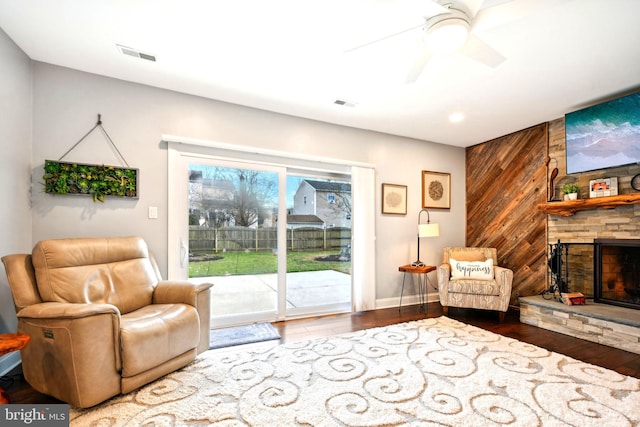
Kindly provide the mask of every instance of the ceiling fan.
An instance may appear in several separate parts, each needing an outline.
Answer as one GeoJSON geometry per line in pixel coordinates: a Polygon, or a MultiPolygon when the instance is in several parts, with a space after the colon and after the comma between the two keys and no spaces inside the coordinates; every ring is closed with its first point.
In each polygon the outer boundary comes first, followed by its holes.
{"type": "Polygon", "coordinates": [[[418,34],[418,50],[406,78],[406,83],[412,83],[416,81],[431,58],[435,55],[452,53],[456,52],[495,69],[507,59],[502,54],[476,36],[480,32],[507,23],[534,13],[539,10],[555,5],[568,0],[425,0],[426,9],[422,14],[425,21],[419,25],[408,28],[347,50],[346,54],[420,28],[422,32],[418,34]],[[485,2],[491,4],[486,7],[482,7],[485,2]]]}

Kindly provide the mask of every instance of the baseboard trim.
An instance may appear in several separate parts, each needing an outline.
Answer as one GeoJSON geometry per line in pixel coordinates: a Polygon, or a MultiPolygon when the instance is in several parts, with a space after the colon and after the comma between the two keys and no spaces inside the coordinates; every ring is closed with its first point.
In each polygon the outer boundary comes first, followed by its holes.
{"type": "MultiPolygon", "coordinates": [[[[400,297],[393,297],[389,298],[377,299],[375,309],[381,309],[399,307],[400,301],[400,297]]],[[[402,301],[402,307],[412,305],[416,305],[420,303],[419,296],[417,295],[410,295],[408,296],[403,296],[402,301]]],[[[439,294],[436,292],[427,294],[426,303],[439,302],[439,294]]]]}

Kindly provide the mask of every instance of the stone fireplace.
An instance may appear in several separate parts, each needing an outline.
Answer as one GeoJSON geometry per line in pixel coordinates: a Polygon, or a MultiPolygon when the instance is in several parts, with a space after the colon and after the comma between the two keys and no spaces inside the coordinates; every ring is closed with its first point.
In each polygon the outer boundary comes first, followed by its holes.
{"type": "Polygon", "coordinates": [[[594,244],[594,302],[611,304],[629,308],[640,309],[640,239],[595,239],[594,244]]]}
{"type": "MultiPolygon", "coordinates": [[[[547,215],[547,242],[551,244],[558,242],[572,244],[569,248],[568,266],[570,270],[569,287],[571,292],[581,292],[590,298],[594,297],[594,251],[593,244],[598,240],[614,239],[618,241],[640,241],[640,204],[634,204],[605,209],[597,208],[581,210],[570,216],[555,215],[551,214],[547,215]]],[[[549,157],[556,160],[559,171],[554,187],[553,200],[560,200],[559,187],[566,182],[576,182],[581,188],[579,199],[589,199],[589,180],[606,177],[618,177],[619,194],[637,194],[637,190],[632,190],[630,182],[632,177],[640,172],[640,164],[570,175],[566,174],[566,155],[564,118],[549,123],[549,157]]]]}
{"type": "MultiPolygon", "coordinates": [[[[627,266],[611,268],[618,273],[607,273],[596,300],[594,246],[597,241],[640,242],[640,204],[603,208],[593,208],[576,211],[574,215],[567,216],[552,214],[547,215],[546,233],[548,243],[562,242],[570,244],[566,267],[570,273],[560,272],[571,292],[581,292],[588,297],[587,305],[569,306],[540,295],[534,295],[520,298],[520,317],[522,322],[576,337],[640,354],[640,307],[626,289],[633,293],[634,285],[623,282],[623,277],[633,275],[633,267],[627,266]],[[635,304],[632,309],[627,303],[635,304]]],[[[549,158],[555,160],[552,164],[558,168],[557,178],[548,195],[550,200],[562,200],[559,190],[563,183],[574,182],[581,186],[580,199],[589,198],[589,180],[617,176],[620,194],[638,194],[630,185],[631,178],[640,172],[640,164],[570,175],[566,174],[566,160],[564,126],[564,118],[549,122],[549,158]]],[[[622,264],[629,263],[624,259],[629,253],[637,258],[640,251],[626,246],[621,249],[610,249],[606,244],[600,254],[606,257],[623,258],[622,264]]],[[[553,276],[550,272],[547,276],[547,288],[551,283],[553,276]]],[[[549,167],[547,173],[551,174],[553,168],[549,167]]],[[[636,290],[639,282],[635,282],[636,290]]]]}

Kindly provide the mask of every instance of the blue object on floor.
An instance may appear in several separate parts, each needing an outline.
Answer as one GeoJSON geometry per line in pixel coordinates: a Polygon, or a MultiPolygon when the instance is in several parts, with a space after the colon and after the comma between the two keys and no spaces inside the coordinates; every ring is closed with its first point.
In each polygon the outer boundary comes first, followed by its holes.
{"type": "Polygon", "coordinates": [[[269,323],[255,323],[250,325],[246,325],[226,328],[214,329],[210,330],[210,344],[209,349],[214,349],[259,342],[279,339],[280,336],[277,330],[269,323]]]}

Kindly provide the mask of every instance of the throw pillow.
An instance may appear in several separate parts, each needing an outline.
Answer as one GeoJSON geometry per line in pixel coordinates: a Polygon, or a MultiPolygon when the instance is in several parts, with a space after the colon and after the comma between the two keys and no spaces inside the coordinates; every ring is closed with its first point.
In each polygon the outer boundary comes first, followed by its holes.
{"type": "Polygon", "coordinates": [[[484,261],[475,261],[471,262],[465,261],[458,261],[453,258],[450,258],[451,272],[453,278],[465,278],[486,280],[490,280],[494,278],[493,265],[493,261],[491,258],[484,261]]]}

